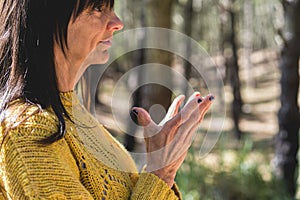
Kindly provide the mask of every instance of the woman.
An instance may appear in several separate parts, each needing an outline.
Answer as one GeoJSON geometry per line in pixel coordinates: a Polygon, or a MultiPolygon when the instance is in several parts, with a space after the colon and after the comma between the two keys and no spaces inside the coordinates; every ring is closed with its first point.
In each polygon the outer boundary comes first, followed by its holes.
{"type": "Polygon", "coordinates": [[[1,102],[0,106],[1,118],[0,138],[1,142],[1,182],[2,198],[7,199],[163,199],[180,199],[174,180],[176,172],[184,160],[187,150],[190,145],[192,135],[212,103],[213,96],[201,97],[199,93],[195,93],[179,113],[178,109],[184,98],[180,96],[174,100],[165,119],[166,123],[157,125],[152,121],[148,113],[141,108],[133,108],[132,112],[136,115],[140,124],[145,127],[146,144],[148,153],[145,172],[139,174],[132,159],[122,146],[85,110],[73,92],[74,87],[86,68],[96,56],[96,63],[105,63],[109,57],[107,50],[111,45],[113,33],[121,29],[123,25],[113,10],[114,0],[2,0],[0,4],[0,32],[1,102]],[[156,157],[155,151],[160,152],[160,156],[156,157]]]}

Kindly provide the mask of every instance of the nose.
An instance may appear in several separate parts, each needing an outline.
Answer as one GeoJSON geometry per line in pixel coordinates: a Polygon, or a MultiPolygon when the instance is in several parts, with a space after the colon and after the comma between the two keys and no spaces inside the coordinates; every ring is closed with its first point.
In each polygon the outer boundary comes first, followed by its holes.
{"type": "Polygon", "coordinates": [[[121,30],[124,26],[124,25],[120,19],[116,14],[114,14],[111,19],[109,23],[108,24],[108,30],[113,32],[121,30]]]}

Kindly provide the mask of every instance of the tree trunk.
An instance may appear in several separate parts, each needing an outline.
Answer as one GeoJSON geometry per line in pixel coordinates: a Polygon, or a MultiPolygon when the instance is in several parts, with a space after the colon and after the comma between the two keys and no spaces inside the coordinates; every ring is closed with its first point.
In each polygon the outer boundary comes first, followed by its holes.
{"type": "MultiPolygon", "coordinates": [[[[172,93],[170,89],[161,86],[156,84],[140,85],[147,80],[152,81],[153,78],[161,80],[166,79],[168,76],[159,72],[155,69],[151,67],[143,69],[139,74],[138,81],[139,87],[132,96],[133,102],[133,106],[142,107],[149,111],[149,110],[153,105],[158,104],[164,107],[166,111],[171,102],[172,93]]],[[[166,0],[162,1],[154,0],[142,0],[140,3],[143,10],[141,14],[141,26],[144,27],[156,27],[171,28],[171,18],[172,0],[166,0]]],[[[159,63],[167,66],[171,65],[170,55],[158,50],[152,50],[142,49],[135,52],[134,66],[139,66],[143,64],[152,63],[159,63]]],[[[125,147],[131,152],[136,146],[134,138],[135,127],[128,126],[128,133],[131,133],[125,135],[125,147]]],[[[159,112],[157,113],[149,113],[152,114],[158,114],[157,116],[152,116],[157,123],[165,116],[159,115],[165,112],[159,112]]],[[[147,38],[147,34],[145,34],[143,38],[140,40],[141,46],[146,46],[147,38]]],[[[158,42],[160,42],[160,38],[165,38],[161,35],[151,36],[152,37],[156,37],[158,42]]],[[[169,81],[171,81],[171,77],[169,77],[169,81]]]]}
{"type": "Polygon", "coordinates": [[[281,107],[278,113],[279,129],[276,140],[276,163],[279,175],[281,175],[286,184],[287,189],[290,195],[294,197],[296,193],[297,187],[298,161],[297,156],[299,145],[299,124],[300,120],[298,102],[299,78],[299,66],[300,44],[300,0],[294,1],[283,1],[283,4],[285,12],[285,26],[282,34],[285,44],[281,50],[280,67],[282,75],[281,76],[281,95],[280,99],[281,103],[281,107]]]}
{"type": "MultiPolygon", "coordinates": [[[[150,27],[154,27],[171,28],[171,22],[172,0],[163,0],[165,1],[157,0],[148,0],[146,4],[146,26],[150,27]]],[[[151,84],[141,90],[142,100],[141,105],[146,109],[148,109],[155,104],[163,106],[166,111],[171,102],[172,92],[169,88],[156,84],[151,84]]],[[[162,64],[166,66],[171,66],[171,57],[169,53],[154,49],[156,50],[146,50],[146,56],[145,54],[146,63],[157,63],[162,64]]],[[[163,74],[156,68],[149,67],[144,70],[144,78],[151,81],[154,77],[157,80],[163,80],[171,82],[173,78],[169,75],[163,74]]],[[[165,36],[158,33],[158,35],[150,36],[157,38],[157,42],[163,42],[168,44],[168,36],[165,36]]],[[[156,123],[165,116],[154,116],[156,123]]]]}
{"type": "Polygon", "coordinates": [[[233,94],[233,100],[231,110],[232,116],[234,123],[234,133],[237,139],[241,139],[242,133],[239,127],[240,115],[242,111],[242,105],[243,103],[240,90],[240,84],[238,58],[237,51],[238,49],[236,31],[236,15],[234,10],[232,7],[234,1],[231,1],[228,7],[224,7],[221,3],[220,6],[223,11],[223,15],[225,13],[228,15],[224,15],[223,18],[221,30],[222,32],[224,31],[224,40],[222,46],[224,49],[224,53],[226,69],[226,78],[229,82],[232,88],[233,94]],[[230,24],[230,28],[226,28],[226,24],[230,24]],[[230,47],[226,47],[226,45],[230,45],[230,47]],[[225,33],[225,28],[227,31],[225,33]]]}
{"type": "Polygon", "coordinates": [[[236,41],[237,41],[236,34],[236,27],[235,29],[236,21],[235,23],[236,17],[235,12],[231,10],[229,13],[231,22],[231,28],[230,41],[232,48],[232,56],[229,60],[228,66],[226,67],[229,67],[230,81],[233,90],[233,94],[234,98],[232,104],[232,114],[234,122],[235,130],[235,134],[237,138],[237,139],[241,139],[241,134],[242,134],[239,127],[239,123],[242,105],[242,101],[240,89],[239,68],[237,51],[238,49],[236,41]]]}
{"type": "MultiPolygon", "coordinates": [[[[190,37],[191,37],[192,33],[193,12],[193,0],[188,0],[186,4],[184,12],[185,30],[185,34],[190,37]]],[[[187,61],[185,61],[185,77],[187,81],[191,78],[191,72],[192,68],[191,64],[187,61]]],[[[191,42],[189,39],[186,45],[186,58],[188,58],[188,60],[191,56],[191,42]]],[[[185,96],[188,96],[189,88],[188,82],[185,81],[183,91],[185,92],[185,96]]]]}
{"type": "MultiPolygon", "coordinates": [[[[136,130],[137,132],[136,127],[132,123],[128,123],[128,130],[127,130],[129,134],[126,134],[124,140],[124,145],[127,150],[131,152],[135,149],[136,144],[134,134],[135,136],[136,130]]],[[[145,49],[141,49],[139,50],[134,52],[134,56],[133,60],[134,66],[138,66],[144,64],[145,62],[145,49]]],[[[140,87],[132,94],[132,107],[142,107],[143,105],[141,104],[142,100],[142,96],[140,87]]],[[[140,15],[140,24],[143,28],[145,25],[145,15],[144,4],[144,0],[141,0],[139,3],[141,4],[142,12],[138,15],[140,15]]],[[[138,42],[142,45],[139,46],[143,46],[145,45],[146,35],[144,35],[144,38],[140,38],[138,42]]],[[[138,78],[138,84],[140,85],[141,82],[143,78],[143,74],[139,71],[138,78]]],[[[132,116],[132,120],[137,124],[137,119],[133,114],[132,116]]]]}

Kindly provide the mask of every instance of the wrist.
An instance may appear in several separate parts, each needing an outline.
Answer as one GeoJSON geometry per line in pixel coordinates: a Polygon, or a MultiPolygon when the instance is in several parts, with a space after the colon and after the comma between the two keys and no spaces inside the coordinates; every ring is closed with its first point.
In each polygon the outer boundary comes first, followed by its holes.
{"type": "Polygon", "coordinates": [[[165,182],[170,188],[172,188],[174,184],[175,177],[176,176],[171,173],[167,173],[162,170],[156,170],[152,172],[149,172],[155,175],[165,182]]]}

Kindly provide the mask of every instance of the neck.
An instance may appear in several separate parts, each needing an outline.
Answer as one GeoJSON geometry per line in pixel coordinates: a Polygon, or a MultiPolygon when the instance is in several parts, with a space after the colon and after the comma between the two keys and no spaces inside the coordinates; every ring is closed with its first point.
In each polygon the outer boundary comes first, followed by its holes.
{"type": "Polygon", "coordinates": [[[67,59],[66,57],[61,50],[56,44],[54,48],[55,56],[55,66],[58,88],[60,92],[67,92],[73,90],[81,75],[77,74],[79,73],[80,64],[72,61],[71,59],[67,59]]]}

